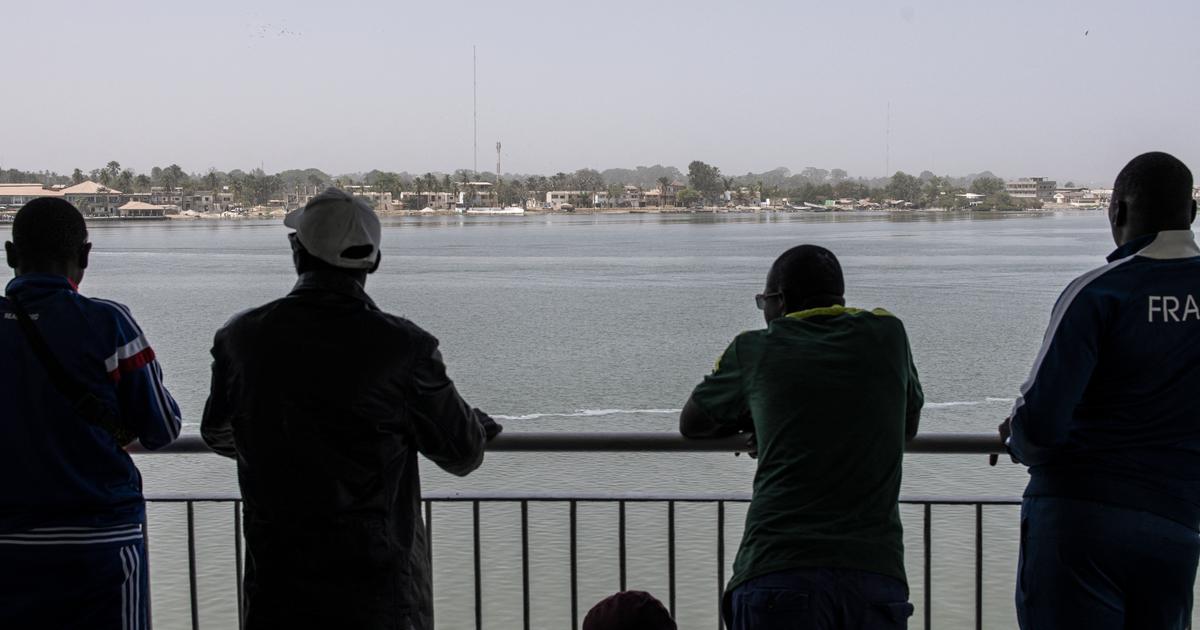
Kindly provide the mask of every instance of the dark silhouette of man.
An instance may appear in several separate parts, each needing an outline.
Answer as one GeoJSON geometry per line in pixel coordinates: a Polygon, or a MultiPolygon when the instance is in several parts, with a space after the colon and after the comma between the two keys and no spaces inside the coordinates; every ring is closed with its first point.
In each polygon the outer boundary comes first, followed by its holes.
{"type": "Polygon", "coordinates": [[[1165,153],[1146,153],[1131,160],[1116,178],[1108,216],[1116,248],[1106,264],[1071,282],[1055,304],[1042,348],[1002,433],[1014,458],[1030,467],[1021,513],[1021,545],[1016,592],[1017,617],[1023,629],[1078,628],[1182,629],[1189,626],[1200,538],[1200,299],[1200,253],[1190,228],[1196,213],[1191,173],[1181,161],[1165,153]]]}
{"type": "Polygon", "coordinates": [[[19,210],[12,225],[12,241],[5,244],[8,265],[17,272],[0,299],[0,479],[4,479],[0,495],[0,628],[89,628],[123,630],[148,627],[148,583],[144,533],[145,510],[140,473],[123,447],[136,438],[150,450],[165,446],[177,437],[181,424],[179,408],[163,385],[162,371],[152,349],[127,307],[112,301],[85,297],[77,291],[92,253],[85,223],[78,210],[64,199],[45,197],[32,200],[19,210]]]}
{"type": "Polygon", "coordinates": [[[733,630],[770,628],[873,629],[905,628],[914,608],[909,604],[898,503],[904,445],[917,431],[923,396],[905,330],[900,320],[881,309],[869,311],[845,307],[843,274],[836,257],[825,248],[803,244],[782,254],[770,268],[764,293],[755,297],[768,327],[739,334],[722,355],[713,373],[697,386],[680,416],[680,430],[687,437],[713,437],[744,431],[752,432],[758,458],[753,494],[742,539],[722,606],[725,619],[733,630]]]}
{"type": "Polygon", "coordinates": [[[501,430],[491,418],[465,403],[448,377],[435,338],[408,320],[382,312],[364,291],[365,280],[380,264],[381,223],[367,203],[331,188],[286,216],[298,280],[290,295],[237,316],[216,334],[211,392],[202,423],[203,437],[215,452],[236,458],[244,504],[247,551],[245,624],[250,630],[298,627],[423,630],[432,628],[431,576],[420,505],[417,452],[453,474],[466,475],[482,463],[485,441],[501,430]]]}

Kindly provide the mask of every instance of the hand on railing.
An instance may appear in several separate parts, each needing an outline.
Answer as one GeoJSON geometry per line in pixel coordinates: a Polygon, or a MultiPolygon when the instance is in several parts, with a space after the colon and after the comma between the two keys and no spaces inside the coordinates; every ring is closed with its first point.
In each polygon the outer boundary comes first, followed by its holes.
{"type": "MultiPolygon", "coordinates": [[[[745,444],[746,448],[745,453],[752,459],[757,459],[758,453],[756,435],[752,432],[748,432],[750,433],[740,434],[745,436],[746,440],[745,444]]],[[[735,456],[741,455],[741,452],[734,452],[735,456]]]]}
{"type": "MultiPolygon", "coordinates": [[[[1011,416],[1003,421],[998,427],[998,430],[1001,444],[1006,445],[1008,439],[1011,435],[1011,416]]],[[[989,466],[995,466],[998,462],[999,454],[995,453],[989,454],[989,466]]],[[[1010,458],[1013,463],[1019,463],[1015,458],[1010,455],[1010,458]]]]}
{"type": "Polygon", "coordinates": [[[503,426],[495,421],[492,417],[479,409],[475,407],[474,411],[477,419],[484,429],[486,440],[490,441],[503,431],[503,426]]]}

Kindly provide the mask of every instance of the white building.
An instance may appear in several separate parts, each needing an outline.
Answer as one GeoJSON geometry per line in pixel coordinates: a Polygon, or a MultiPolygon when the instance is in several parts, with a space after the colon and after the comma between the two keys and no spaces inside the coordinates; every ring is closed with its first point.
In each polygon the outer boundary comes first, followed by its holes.
{"type": "Polygon", "coordinates": [[[400,192],[399,199],[400,204],[408,208],[416,207],[416,209],[423,209],[427,207],[437,210],[449,209],[455,202],[455,197],[454,193],[446,192],[424,192],[418,193],[410,191],[400,192]]]}
{"type": "Polygon", "coordinates": [[[1051,201],[1056,191],[1056,182],[1042,177],[1029,177],[1006,182],[1005,187],[1007,193],[1014,198],[1035,199],[1046,201],[1051,201]]]}
{"type": "Polygon", "coordinates": [[[559,190],[555,191],[547,191],[545,197],[546,206],[558,210],[564,205],[572,205],[582,197],[586,197],[587,193],[583,191],[571,190],[559,190]]]}
{"type": "Polygon", "coordinates": [[[467,182],[460,186],[457,198],[458,205],[465,207],[495,207],[499,206],[494,184],[484,181],[478,181],[474,182],[467,182]]]}

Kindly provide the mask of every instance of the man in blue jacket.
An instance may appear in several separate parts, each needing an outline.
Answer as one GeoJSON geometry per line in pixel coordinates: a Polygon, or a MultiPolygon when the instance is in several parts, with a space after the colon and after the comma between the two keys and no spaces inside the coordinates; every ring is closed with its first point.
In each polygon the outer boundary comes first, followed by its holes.
{"type": "Polygon", "coordinates": [[[0,479],[4,479],[0,495],[0,628],[77,628],[128,629],[148,627],[148,585],[143,525],[145,513],[140,474],[122,446],[135,438],[152,450],[174,441],[181,427],[178,407],[163,385],[161,369],[148,342],[124,305],[80,295],[77,289],[87,266],[91,246],[82,216],[70,203],[58,198],[38,198],[21,208],[12,225],[12,241],[5,244],[8,264],[17,272],[0,301],[0,479]]]}
{"type": "Polygon", "coordinates": [[[1108,215],[1117,249],[1108,258],[1109,263],[1074,280],[1059,298],[1031,374],[1001,432],[1014,459],[1029,466],[1030,478],[1022,504],[1020,557],[1015,595],[1021,628],[1155,629],[1188,627],[1197,563],[1200,552],[1200,307],[1200,253],[1190,228],[1196,214],[1190,170],[1177,159],[1164,153],[1147,153],[1132,160],[1116,178],[1108,215]]]}

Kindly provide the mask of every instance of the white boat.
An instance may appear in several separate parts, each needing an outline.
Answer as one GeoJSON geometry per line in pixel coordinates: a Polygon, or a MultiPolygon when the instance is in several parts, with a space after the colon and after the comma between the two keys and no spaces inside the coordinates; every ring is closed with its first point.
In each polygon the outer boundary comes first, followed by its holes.
{"type": "Polygon", "coordinates": [[[467,208],[464,213],[470,215],[525,215],[525,209],[514,205],[509,207],[489,207],[467,208]]]}

